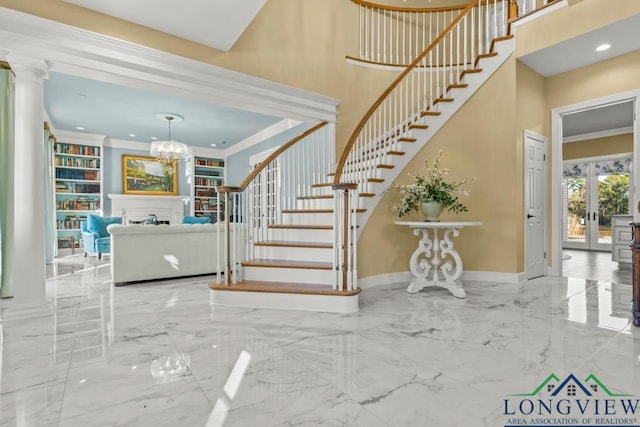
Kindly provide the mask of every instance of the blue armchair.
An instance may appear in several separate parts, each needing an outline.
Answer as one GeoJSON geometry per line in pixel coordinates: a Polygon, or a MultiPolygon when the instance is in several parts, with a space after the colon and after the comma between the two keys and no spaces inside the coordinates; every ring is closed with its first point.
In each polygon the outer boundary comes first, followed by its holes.
{"type": "Polygon", "coordinates": [[[120,224],[122,221],[121,217],[103,217],[88,213],[86,221],[81,221],[80,225],[83,242],[84,252],[84,256],[97,254],[99,259],[101,259],[103,253],[110,253],[110,236],[107,230],[107,226],[111,224],[120,224]]]}
{"type": "Polygon", "coordinates": [[[208,216],[202,216],[198,217],[194,216],[184,216],[182,222],[184,224],[210,224],[212,219],[208,216]]]}

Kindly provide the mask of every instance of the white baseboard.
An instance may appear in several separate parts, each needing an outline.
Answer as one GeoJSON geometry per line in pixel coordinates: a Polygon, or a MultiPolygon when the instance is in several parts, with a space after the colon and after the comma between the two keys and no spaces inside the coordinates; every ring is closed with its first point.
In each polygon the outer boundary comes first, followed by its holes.
{"type": "Polygon", "coordinates": [[[360,278],[358,280],[358,288],[364,289],[380,285],[386,285],[394,283],[403,282],[409,283],[413,277],[410,271],[406,271],[404,272],[398,272],[360,278]]]}
{"type": "MultiPolygon", "coordinates": [[[[525,280],[525,272],[517,273],[493,272],[480,271],[463,271],[462,280],[507,283],[518,283],[525,280]]],[[[362,289],[364,289],[380,285],[388,285],[393,283],[404,282],[409,283],[413,277],[410,271],[404,271],[366,277],[358,279],[358,286],[362,289]]]]}
{"type": "Polygon", "coordinates": [[[526,280],[524,272],[516,273],[495,272],[477,271],[463,271],[462,276],[462,280],[479,281],[493,282],[506,283],[518,283],[522,281],[526,280]]]}

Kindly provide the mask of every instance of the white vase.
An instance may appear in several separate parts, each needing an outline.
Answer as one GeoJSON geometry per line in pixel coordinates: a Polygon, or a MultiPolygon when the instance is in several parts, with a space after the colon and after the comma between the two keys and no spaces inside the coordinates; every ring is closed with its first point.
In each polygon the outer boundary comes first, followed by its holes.
{"type": "Polygon", "coordinates": [[[421,210],[425,217],[425,221],[431,222],[435,222],[439,221],[439,217],[442,212],[444,207],[442,203],[437,201],[426,201],[421,203],[421,210]]]}

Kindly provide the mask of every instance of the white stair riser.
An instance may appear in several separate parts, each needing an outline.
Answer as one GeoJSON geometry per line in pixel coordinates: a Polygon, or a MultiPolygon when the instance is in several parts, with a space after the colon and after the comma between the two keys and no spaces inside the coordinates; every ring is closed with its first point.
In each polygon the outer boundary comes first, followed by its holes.
{"type": "Polygon", "coordinates": [[[313,229],[270,229],[269,234],[269,239],[272,240],[290,241],[299,242],[310,242],[331,243],[333,240],[333,230],[313,229]]]}
{"type": "Polygon", "coordinates": [[[310,224],[317,225],[333,225],[333,213],[299,213],[283,213],[283,221],[285,224],[302,225],[306,225],[310,224]]]}
{"type": "Polygon", "coordinates": [[[333,249],[319,248],[291,247],[271,246],[254,246],[254,258],[261,259],[287,260],[300,261],[332,262],[334,255],[333,249]]]}
{"type": "Polygon", "coordinates": [[[303,269],[293,268],[257,267],[244,267],[244,280],[249,280],[273,282],[282,282],[305,283],[315,284],[313,283],[332,285],[336,273],[332,270],[303,269]]]}
{"type": "Polygon", "coordinates": [[[313,187],[311,194],[312,195],[333,195],[334,191],[331,186],[322,186],[320,187],[313,187]]]}
{"type": "Polygon", "coordinates": [[[334,198],[325,198],[321,199],[297,199],[297,209],[333,209],[334,203],[334,198]]]}

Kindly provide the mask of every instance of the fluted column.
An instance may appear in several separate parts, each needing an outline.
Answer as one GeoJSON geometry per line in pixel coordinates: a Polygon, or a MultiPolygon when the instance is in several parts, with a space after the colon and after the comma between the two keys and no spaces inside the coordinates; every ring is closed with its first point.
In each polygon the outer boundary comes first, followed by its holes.
{"type": "Polygon", "coordinates": [[[9,54],[7,58],[15,75],[15,95],[14,196],[14,233],[15,237],[14,258],[14,300],[4,319],[28,317],[46,313],[47,303],[45,292],[46,275],[45,270],[45,186],[43,165],[44,159],[43,132],[44,112],[44,81],[47,77],[47,65],[45,60],[17,55],[9,54]]]}

